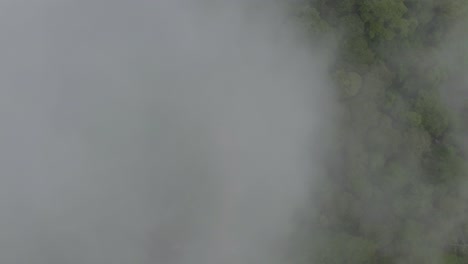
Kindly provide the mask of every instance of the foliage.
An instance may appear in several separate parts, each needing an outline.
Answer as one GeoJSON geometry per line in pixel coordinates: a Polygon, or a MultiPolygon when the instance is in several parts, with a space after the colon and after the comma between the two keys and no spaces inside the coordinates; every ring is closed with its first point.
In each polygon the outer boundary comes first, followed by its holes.
{"type": "Polygon", "coordinates": [[[371,264],[376,254],[376,248],[375,243],[364,238],[350,235],[345,233],[340,233],[336,234],[327,234],[323,236],[327,238],[323,240],[319,248],[314,254],[312,263],[335,264],[349,263],[350,264],[371,264]],[[339,252],[339,254],[335,253],[339,252]]]}
{"type": "MultiPolygon", "coordinates": [[[[458,252],[454,254],[452,248],[442,240],[448,220],[463,208],[465,201],[456,189],[460,179],[466,174],[466,160],[455,139],[455,128],[468,131],[468,114],[455,118],[440,96],[440,89],[453,77],[453,73],[434,56],[445,36],[448,28],[466,11],[467,2],[463,0],[316,0],[304,6],[299,16],[308,30],[315,35],[332,31],[341,32],[340,36],[336,62],[330,71],[342,100],[343,117],[338,140],[340,159],[327,176],[327,189],[316,196],[315,205],[321,209],[316,221],[309,221],[319,240],[311,236],[309,247],[311,254],[304,263],[333,264],[354,263],[385,264],[408,263],[438,263],[449,264],[468,263],[468,255],[458,252]]],[[[463,53],[456,60],[463,60],[463,53]]]]}
{"type": "Polygon", "coordinates": [[[421,121],[422,125],[432,136],[437,138],[442,136],[444,132],[448,129],[449,123],[449,118],[444,107],[441,103],[437,95],[432,92],[428,92],[423,90],[420,93],[415,103],[415,108],[416,112],[420,114],[422,119],[421,121]]]}
{"type": "Polygon", "coordinates": [[[337,81],[340,88],[341,88],[342,92],[341,94],[345,97],[350,97],[354,96],[358,94],[361,88],[362,84],[362,79],[360,75],[358,73],[354,72],[347,72],[342,70],[338,70],[335,75],[336,81],[337,81]]]}
{"type": "Polygon", "coordinates": [[[296,15],[299,19],[300,22],[305,29],[313,34],[315,34],[327,32],[331,30],[330,26],[329,25],[326,21],[322,19],[318,11],[313,7],[309,5],[306,5],[296,10],[296,15]]]}
{"type": "Polygon", "coordinates": [[[368,35],[370,39],[377,39],[390,40],[399,35],[406,37],[414,31],[416,22],[412,19],[407,19],[403,16],[406,14],[407,10],[403,0],[362,0],[358,1],[359,9],[359,14],[361,17],[363,22],[366,23],[368,30],[368,35]]]}

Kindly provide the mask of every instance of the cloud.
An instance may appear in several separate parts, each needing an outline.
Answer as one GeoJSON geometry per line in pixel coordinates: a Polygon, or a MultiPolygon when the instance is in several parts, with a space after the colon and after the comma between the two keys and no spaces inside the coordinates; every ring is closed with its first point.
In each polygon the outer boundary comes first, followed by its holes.
{"type": "Polygon", "coordinates": [[[271,247],[292,229],[292,213],[305,201],[310,177],[320,172],[319,151],[314,144],[326,126],[325,117],[333,98],[326,86],[325,72],[329,62],[320,51],[311,50],[307,43],[299,41],[299,31],[283,23],[286,14],[239,1],[52,1],[41,0],[36,2],[4,1],[0,22],[5,41],[2,49],[0,98],[1,144],[0,208],[1,216],[0,261],[4,263],[113,263],[192,263],[269,263],[278,257],[271,247]]]}

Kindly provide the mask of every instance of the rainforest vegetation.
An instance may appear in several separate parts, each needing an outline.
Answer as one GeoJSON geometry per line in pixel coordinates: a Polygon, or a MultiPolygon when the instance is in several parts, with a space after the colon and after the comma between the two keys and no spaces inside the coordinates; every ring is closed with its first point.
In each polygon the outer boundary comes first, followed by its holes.
{"type": "Polygon", "coordinates": [[[432,263],[455,264],[468,263],[467,163],[465,142],[468,122],[466,98],[468,87],[464,74],[468,73],[468,25],[465,20],[467,0],[317,0],[294,2],[293,7],[295,15],[312,38],[330,40],[336,44],[332,66],[328,69],[340,104],[340,111],[335,115],[339,133],[334,135],[327,171],[311,198],[316,208],[303,216],[296,235],[303,242],[294,244],[294,249],[308,254],[301,254],[297,263],[329,264],[387,264],[402,263],[421,264],[432,263]]]}

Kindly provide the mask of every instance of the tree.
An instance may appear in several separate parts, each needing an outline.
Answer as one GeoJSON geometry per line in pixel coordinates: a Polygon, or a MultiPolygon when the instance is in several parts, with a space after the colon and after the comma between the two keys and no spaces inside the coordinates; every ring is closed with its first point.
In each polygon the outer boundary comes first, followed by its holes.
{"type": "Polygon", "coordinates": [[[343,41],[343,58],[347,61],[353,61],[354,63],[371,64],[375,61],[375,54],[370,48],[366,39],[363,36],[357,35],[356,36],[352,36],[348,38],[343,41]]]}
{"type": "Polygon", "coordinates": [[[415,111],[421,115],[422,119],[421,123],[424,128],[430,133],[432,137],[436,138],[440,138],[447,130],[449,126],[449,116],[447,110],[443,106],[438,96],[435,91],[431,90],[421,90],[415,103],[415,111]]]}
{"type": "Polygon", "coordinates": [[[373,263],[376,256],[376,246],[374,242],[359,236],[355,236],[345,233],[339,233],[335,234],[331,233],[321,234],[323,238],[317,250],[313,252],[313,261],[310,263],[331,264],[341,264],[345,263],[350,264],[369,264],[373,263]]]}
{"type": "Polygon", "coordinates": [[[299,21],[305,29],[313,34],[325,33],[331,31],[331,27],[326,21],[322,19],[317,9],[310,5],[303,5],[298,8],[296,12],[296,16],[299,20],[299,21]]]}
{"type": "Polygon", "coordinates": [[[359,13],[361,18],[366,25],[368,30],[368,35],[371,40],[374,39],[390,40],[399,35],[405,37],[412,33],[416,27],[416,21],[413,19],[406,19],[404,16],[408,10],[403,0],[360,0],[358,4],[359,6],[359,13]]]}
{"type": "Polygon", "coordinates": [[[335,77],[336,81],[341,89],[341,93],[343,97],[347,98],[348,97],[352,97],[358,94],[361,88],[362,84],[362,79],[360,75],[358,73],[354,72],[347,72],[343,70],[339,70],[335,73],[335,77]]]}
{"type": "MultiPolygon", "coordinates": [[[[448,221],[461,212],[466,199],[456,193],[460,178],[466,175],[466,162],[458,146],[454,132],[457,128],[463,133],[468,130],[468,125],[453,125],[457,122],[468,123],[468,118],[453,119],[448,106],[444,104],[439,92],[445,82],[457,74],[464,74],[466,68],[451,69],[435,58],[439,51],[438,46],[449,26],[459,14],[464,0],[317,0],[304,10],[305,25],[314,30],[326,27],[330,30],[342,33],[335,63],[330,71],[341,99],[343,113],[337,138],[335,154],[340,157],[339,161],[331,160],[332,167],[325,176],[328,186],[315,194],[314,201],[319,209],[316,219],[312,221],[314,233],[321,240],[308,244],[312,256],[302,259],[308,263],[338,264],[347,263],[391,264],[398,263],[429,263],[443,252],[445,263],[454,264],[467,262],[468,252],[455,255],[440,240],[448,221]]],[[[455,61],[467,65],[463,52],[458,52],[455,61]]],[[[460,46],[459,50],[465,50],[466,40],[460,46]]]]}

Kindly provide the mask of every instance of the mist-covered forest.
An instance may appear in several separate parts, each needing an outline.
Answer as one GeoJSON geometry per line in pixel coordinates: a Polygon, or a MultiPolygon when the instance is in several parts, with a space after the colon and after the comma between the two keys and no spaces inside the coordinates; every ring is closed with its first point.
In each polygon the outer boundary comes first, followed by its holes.
{"type": "Polygon", "coordinates": [[[325,175],[312,193],[310,216],[305,216],[297,235],[303,238],[297,247],[298,252],[310,252],[299,263],[349,264],[374,263],[434,263],[455,264],[468,263],[468,173],[467,169],[468,87],[468,45],[467,0],[319,0],[302,2],[293,8],[301,23],[315,39],[325,39],[336,45],[336,56],[329,70],[341,108],[335,116],[338,128],[334,135],[325,175]]]}
{"type": "Polygon", "coordinates": [[[43,0],[29,1],[1,0],[0,5],[0,197],[0,264],[468,264],[468,0],[43,0]]]}

